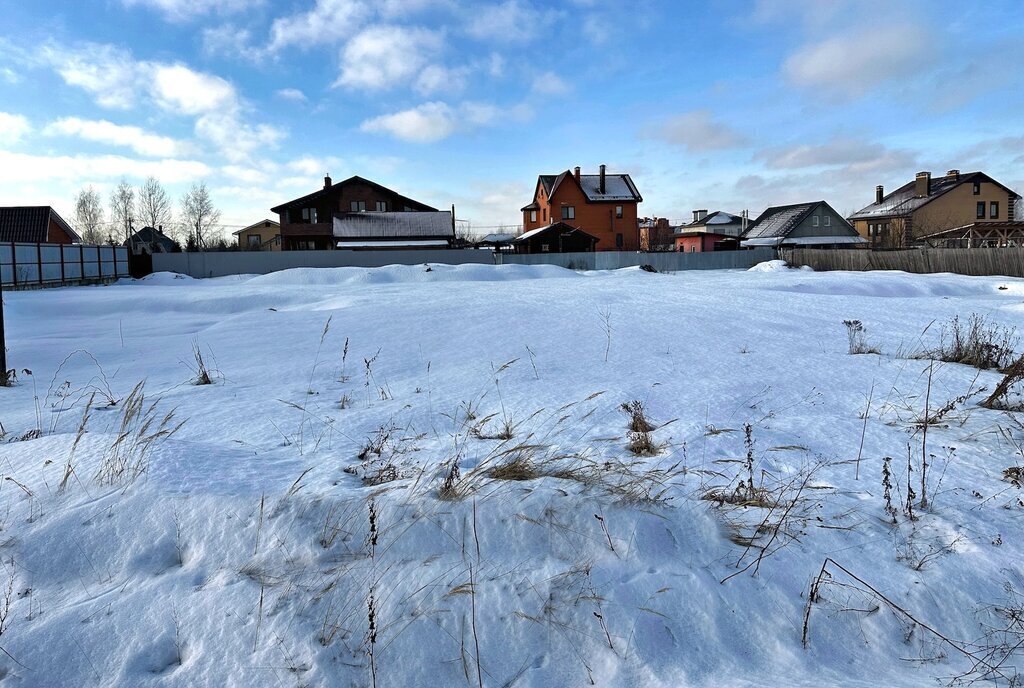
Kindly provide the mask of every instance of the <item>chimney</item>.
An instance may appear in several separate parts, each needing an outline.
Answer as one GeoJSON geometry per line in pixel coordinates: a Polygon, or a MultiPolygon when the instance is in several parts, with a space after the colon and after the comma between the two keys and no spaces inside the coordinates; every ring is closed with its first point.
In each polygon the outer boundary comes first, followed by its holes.
{"type": "Polygon", "coordinates": [[[946,176],[954,181],[958,181],[960,174],[960,170],[956,169],[952,169],[947,172],[946,176]]]}
{"type": "Polygon", "coordinates": [[[692,215],[693,219],[692,222],[695,223],[699,221],[699,210],[694,210],[692,211],[692,215]]]}
{"type": "Polygon", "coordinates": [[[580,180],[581,173],[581,169],[578,165],[574,169],[574,176],[576,181],[579,182],[580,180]]]}
{"type": "Polygon", "coordinates": [[[702,209],[697,211],[698,215],[697,217],[698,221],[703,220],[707,217],[708,213],[708,209],[702,209]]]}
{"type": "Polygon", "coordinates": [[[599,193],[603,195],[606,193],[606,166],[602,163],[599,168],[599,193]]]}
{"type": "Polygon", "coordinates": [[[915,181],[915,197],[924,198],[930,196],[931,186],[931,173],[927,171],[924,171],[917,173],[915,181]]]}
{"type": "Polygon", "coordinates": [[[877,185],[875,189],[875,203],[878,204],[882,203],[884,196],[884,187],[881,185],[877,185]]]}
{"type": "Polygon", "coordinates": [[[326,189],[330,188],[332,184],[332,180],[329,174],[324,177],[324,189],[326,189]]]}

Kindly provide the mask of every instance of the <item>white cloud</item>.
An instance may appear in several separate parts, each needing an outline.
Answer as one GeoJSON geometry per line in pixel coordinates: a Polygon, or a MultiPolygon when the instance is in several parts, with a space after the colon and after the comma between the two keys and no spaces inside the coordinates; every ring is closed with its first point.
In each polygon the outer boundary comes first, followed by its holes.
{"type": "Polygon", "coordinates": [[[551,95],[558,95],[566,93],[571,90],[571,86],[555,73],[549,71],[537,76],[534,80],[532,86],[532,90],[536,93],[551,95]]]}
{"type": "Polygon", "coordinates": [[[466,67],[450,68],[438,65],[429,65],[420,72],[414,85],[415,90],[422,95],[427,96],[437,93],[459,93],[465,89],[470,70],[466,67]]]}
{"type": "Polygon", "coordinates": [[[0,151],[0,183],[20,184],[41,181],[69,181],[78,183],[104,179],[117,179],[123,176],[133,179],[143,179],[149,176],[155,176],[165,183],[188,182],[211,174],[210,168],[202,162],[176,159],[140,160],[114,155],[90,156],[58,156],[36,155],[0,151]]]}
{"type": "Polygon", "coordinates": [[[890,150],[880,143],[848,138],[836,138],[821,144],[801,144],[765,149],[754,155],[755,159],[761,160],[770,168],[795,169],[812,167],[845,165],[856,166],[877,165],[879,161],[890,161],[894,159],[902,159],[907,167],[913,167],[915,156],[908,151],[898,150],[890,150]]]}
{"type": "Polygon", "coordinates": [[[790,82],[801,87],[820,89],[828,93],[849,97],[857,97],[888,81],[913,74],[928,63],[932,37],[922,26],[915,24],[882,24],[851,33],[845,33],[803,47],[785,61],[782,71],[790,82]]]}
{"type": "Polygon", "coordinates": [[[68,117],[54,121],[45,128],[43,133],[50,136],[60,135],[77,137],[84,140],[112,145],[129,147],[137,153],[149,157],[174,157],[181,154],[183,147],[181,143],[172,138],[150,133],[136,126],[120,125],[104,120],[87,120],[74,117],[68,117]]]}
{"type": "Polygon", "coordinates": [[[265,183],[269,178],[268,172],[264,169],[260,167],[254,167],[235,165],[226,165],[221,168],[221,173],[232,181],[243,182],[247,184],[253,185],[265,183]]]}
{"type": "Polygon", "coordinates": [[[293,88],[286,88],[275,91],[275,95],[280,98],[286,100],[303,103],[308,100],[306,95],[301,90],[293,88]]]}
{"type": "Polygon", "coordinates": [[[8,145],[18,143],[25,135],[31,131],[31,126],[28,120],[23,115],[0,112],[0,144],[8,145]]]}
{"type": "Polygon", "coordinates": [[[255,62],[261,61],[265,56],[265,51],[261,48],[253,45],[252,34],[248,29],[240,28],[232,24],[226,24],[221,26],[205,28],[202,33],[202,45],[204,53],[208,55],[223,55],[231,57],[238,57],[255,62]]]}
{"type": "Polygon", "coordinates": [[[740,147],[747,142],[747,137],[725,123],[715,120],[708,110],[697,110],[671,117],[660,124],[643,132],[647,137],[661,140],[671,144],[681,146],[691,153],[696,153],[740,147]]]}
{"type": "Polygon", "coordinates": [[[98,104],[106,108],[128,109],[135,104],[142,76],[139,66],[127,51],[112,46],[87,43],[74,50],[70,50],[53,45],[44,46],[41,51],[42,59],[53,67],[68,85],[79,87],[93,96],[98,104]]]}
{"type": "Polygon", "coordinates": [[[211,144],[230,161],[239,162],[261,148],[274,146],[286,135],[283,130],[264,124],[252,124],[246,120],[247,109],[234,86],[226,80],[213,74],[194,70],[182,63],[166,63],[134,60],[128,52],[107,45],[85,44],[74,48],[49,46],[43,49],[44,60],[58,72],[68,84],[82,88],[92,95],[101,106],[115,108],[128,108],[147,98],[158,108],[168,114],[195,118],[195,132],[198,137],[211,144]]]}
{"type": "Polygon", "coordinates": [[[375,25],[367,28],[354,37],[344,48],[341,55],[341,73],[335,85],[340,85],[362,89],[383,90],[411,81],[431,62],[430,58],[441,51],[443,44],[442,34],[422,28],[410,28],[387,25],[375,25]]]}
{"type": "Polygon", "coordinates": [[[369,4],[363,0],[316,0],[314,7],[309,11],[276,19],[271,26],[271,36],[268,50],[273,53],[290,46],[296,46],[300,48],[338,43],[350,37],[354,32],[371,14],[369,4]]]}
{"type": "Polygon", "coordinates": [[[247,9],[251,9],[253,5],[263,4],[261,0],[121,0],[123,5],[130,8],[138,6],[145,7],[160,12],[169,20],[178,22],[185,21],[214,12],[224,14],[236,12],[247,9]]]}
{"type": "Polygon", "coordinates": [[[342,165],[342,161],[336,157],[317,158],[312,156],[306,156],[289,161],[285,165],[287,169],[312,177],[312,176],[328,174],[331,169],[339,169],[342,165]]]}
{"type": "Polygon", "coordinates": [[[503,108],[487,103],[466,102],[454,107],[442,102],[428,102],[417,107],[391,114],[384,115],[364,121],[360,127],[362,131],[387,134],[401,140],[417,143],[432,143],[446,138],[457,131],[496,125],[506,120],[523,121],[532,116],[532,111],[525,105],[503,108]]]}
{"type": "Polygon", "coordinates": [[[236,113],[228,112],[224,113],[208,113],[197,119],[195,126],[196,134],[213,145],[229,160],[236,163],[245,161],[254,153],[270,148],[274,148],[285,135],[284,131],[266,124],[251,125],[242,121],[236,113]]]}
{"type": "Polygon", "coordinates": [[[555,12],[539,10],[524,0],[505,0],[500,3],[474,9],[468,13],[469,17],[466,27],[466,33],[476,40],[509,43],[530,41],[552,22],[555,16],[555,12]]]}
{"type": "Polygon", "coordinates": [[[456,130],[455,114],[450,106],[441,102],[430,102],[411,109],[370,119],[362,123],[361,130],[367,132],[389,134],[399,139],[416,143],[430,143],[446,138],[456,130]]]}
{"type": "Polygon", "coordinates": [[[181,64],[167,65],[156,64],[151,68],[152,80],[151,91],[158,104],[166,110],[179,112],[189,115],[197,115],[213,112],[222,112],[237,106],[237,93],[232,85],[220,77],[195,71],[181,64]]]}

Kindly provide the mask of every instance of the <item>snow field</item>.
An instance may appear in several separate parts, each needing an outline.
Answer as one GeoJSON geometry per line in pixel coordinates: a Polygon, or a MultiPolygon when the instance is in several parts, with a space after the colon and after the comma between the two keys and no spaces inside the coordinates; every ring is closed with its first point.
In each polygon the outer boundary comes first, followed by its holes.
{"type": "MultiPolygon", "coordinates": [[[[908,445],[915,489],[930,362],[904,356],[936,345],[940,323],[976,312],[1009,327],[1021,323],[1023,281],[946,275],[815,273],[768,266],[749,272],[650,274],[638,270],[576,273],[549,266],[432,266],[286,271],[265,276],[196,280],[163,274],[114,286],[5,294],[10,359],[22,372],[17,387],[0,390],[0,473],[0,555],[11,592],[0,640],[3,682],[12,685],[508,685],[512,686],[923,685],[967,671],[972,662],[834,568],[811,609],[806,650],[801,644],[808,591],[827,556],[950,639],[979,642],[995,604],[1007,604],[1021,587],[1021,500],[1001,471],[1024,462],[1018,447],[1024,433],[1014,415],[980,408],[976,392],[928,429],[930,507],[905,517],[908,445]],[[636,457],[622,403],[642,402],[656,454],[636,457]],[[140,380],[155,422],[122,425],[127,396],[140,380]],[[844,319],[860,319],[879,355],[848,355],[844,319]],[[117,450],[142,467],[109,485],[95,478],[117,450]],[[885,513],[881,468],[889,460],[897,525],[885,513]],[[172,408],[179,431],[140,445],[172,408]],[[213,384],[193,386],[195,346],[212,372],[213,384]],[[755,491],[735,496],[750,475],[755,491]]],[[[996,383],[1001,375],[956,364],[933,364],[929,409],[996,383]]]]}

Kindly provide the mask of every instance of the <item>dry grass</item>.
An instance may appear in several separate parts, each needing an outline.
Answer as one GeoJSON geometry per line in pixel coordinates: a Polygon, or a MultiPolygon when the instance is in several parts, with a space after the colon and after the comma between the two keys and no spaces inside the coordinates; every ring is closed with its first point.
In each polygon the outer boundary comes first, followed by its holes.
{"type": "Polygon", "coordinates": [[[964,320],[958,315],[942,326],[939,347],[915,354],[915,358],[940,360],[946,362],[965,364],[984,370],[994,369],[1001,370],[1010,365],[1015,355],[1014,350],[1018,341],[1017,328],[991,322],[983,315],[975,313],[964,320]]]}
{"type": "Polygon", "coordinates": [[[157,410],[159,400],[147,403],[144,391],[144,382],[138,382],[123,403],[120,423],[116,438],[108,449],[96,475],[97,482],[106,485],[122,483],[129,485],[148,471],[150,453],[155,446],[177,433],[186,421],[175,422],[175,413],[173,409],[160,417],[157,410]]]}

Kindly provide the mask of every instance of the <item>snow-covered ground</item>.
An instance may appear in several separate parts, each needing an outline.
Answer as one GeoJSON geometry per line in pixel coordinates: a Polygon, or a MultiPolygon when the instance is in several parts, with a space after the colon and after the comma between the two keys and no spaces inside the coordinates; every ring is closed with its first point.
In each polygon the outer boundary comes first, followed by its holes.
{"type": "Polygon", "coordinates": [[[1001,472],[1024,462],[1022,428],[1012,415],[977,407],[1001,375],[955,364],[934,364],[927,404],[932,412],[954,402],[926,435],[928,507],[905,515],[908,451],[917,499],[930,362],[907,356],[938,343],[941,323],[976,312],[1006,326],[1024,323],[1024,281],[944,275],[817,273],[767,267],[755,271],[651,274],[638,270],[583,274],[548,266],[474,266],[304,270],[200,281],[163,274],[110,286],[5,294],[9,361],[19,370],[17,386],[0,390],[0,559],[0,674],[4,685],[47,686],[450,686],[929,685],[970,671],[986,630],[1005,621],[992,605],[1021,605],[1024,501],[1001,472]],[[655,456],[634,456],[622,403],[640,401],[654,429],[655,456]],[[878,354],[850,355],[843,320],[861,320],[878,354]],[[889,457],[896,526],[884,509],[883,458],[889,457]],[[213,385],[195,385],[194,344],[210,369],[213,385]],[[136,416],[121,430],[132,389],[144,380],[136,416]],[[808,591],[829,558],[806,624],[808,591]],[[755,487],[744,504],[731,496],[748,479],[755,487]]]}

